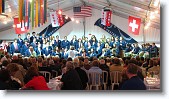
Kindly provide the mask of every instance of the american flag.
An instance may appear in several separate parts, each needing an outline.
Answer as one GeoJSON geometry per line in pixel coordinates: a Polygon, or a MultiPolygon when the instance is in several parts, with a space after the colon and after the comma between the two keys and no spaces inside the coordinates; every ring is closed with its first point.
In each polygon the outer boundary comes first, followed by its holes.
{"type": "Polygon", "coordinates": [[[92,16],[92,7],[90,6],[83,6],[81,7],[74,7],[73,10],[75,19],[76,18],[90,17],[92,16]]]}

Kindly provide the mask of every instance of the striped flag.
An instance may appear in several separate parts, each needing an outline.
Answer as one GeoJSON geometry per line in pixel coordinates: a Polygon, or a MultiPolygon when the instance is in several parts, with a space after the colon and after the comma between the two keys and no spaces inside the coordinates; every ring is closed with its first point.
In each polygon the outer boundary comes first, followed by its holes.
{"type": "Polygon", "coordinates": [[[90,6],[83,6],[81,7],[74,7],[73,10],[75,19],[76,18],[90,17],[92,16],[92,7],[90,6]]]}

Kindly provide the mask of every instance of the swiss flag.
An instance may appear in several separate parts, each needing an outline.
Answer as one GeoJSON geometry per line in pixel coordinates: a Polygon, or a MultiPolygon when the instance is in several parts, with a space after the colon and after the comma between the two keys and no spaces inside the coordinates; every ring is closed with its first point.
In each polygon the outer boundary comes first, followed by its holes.
{"type": "Polygon", "coordinates": [[[25,23],[23,19],[20,23],[19,20],[19,18],[14,18],[14,24],[15,28],[14,26],[15,30],[16,35],[17,34],[21,34],[29,32],[28,31],[27,26],[28,28],[28,17],[26,17],[25,23]]]}
{"type": "Polygon", "coordinates": [[[140,28],[141,22],[141,18],[137,18],[135,17],[129,16],[128,21],[128,27],[129,25],[128,30],[129,32],[134,34],[135,35],[139,35],[140,28]]]}

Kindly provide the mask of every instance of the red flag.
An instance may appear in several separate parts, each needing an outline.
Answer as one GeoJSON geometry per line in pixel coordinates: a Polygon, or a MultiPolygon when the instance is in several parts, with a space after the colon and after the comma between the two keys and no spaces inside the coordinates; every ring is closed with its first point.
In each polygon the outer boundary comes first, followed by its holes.
{"type": "Polygon", "coordinates": [[[139,33],[141,22],[141,18],[137,18],[135,17],[129,16],[128,21],[128,25],[129,27],[128,28],[129,32],[134,34],[135,35],[139,35],[139,33]]]}
{"type": "Polygon", "coordinates": [[[110,26],[111,24],[111,17],[112,11],[108,10],[104,10],[103,8],[102,13],[101,24],[102,24],[106,26],[110,26]]]}
{"type": "Polygon", "coordinates": [[[22,21],[22,25],[20,21],[19,23],[19,18],[14,18],[14,20],[15,30],[16,34],[21,34],[29,32],[28,31],[27,27],[28,21],[28,17],[26,17],[25,23],[23,19],[22,21]]]}

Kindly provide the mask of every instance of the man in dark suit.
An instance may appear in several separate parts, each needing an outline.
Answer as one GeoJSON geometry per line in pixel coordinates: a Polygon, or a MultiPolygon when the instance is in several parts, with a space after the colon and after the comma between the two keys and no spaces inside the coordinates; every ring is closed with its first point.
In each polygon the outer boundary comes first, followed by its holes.
{"type": "Polygon", "coordinates": [[[36,33],[34,32],[32,32],[32,36],[30,38],[30,43],[32,43],[34,38],[36,38],[36,33]]]}
{"type": "Polygon", "coordinates": [[[27,33],[27,35],[25,39],[24,37],[24,42],[26,39],[29,44],[30,44],[30,33],[27,33]]]}

